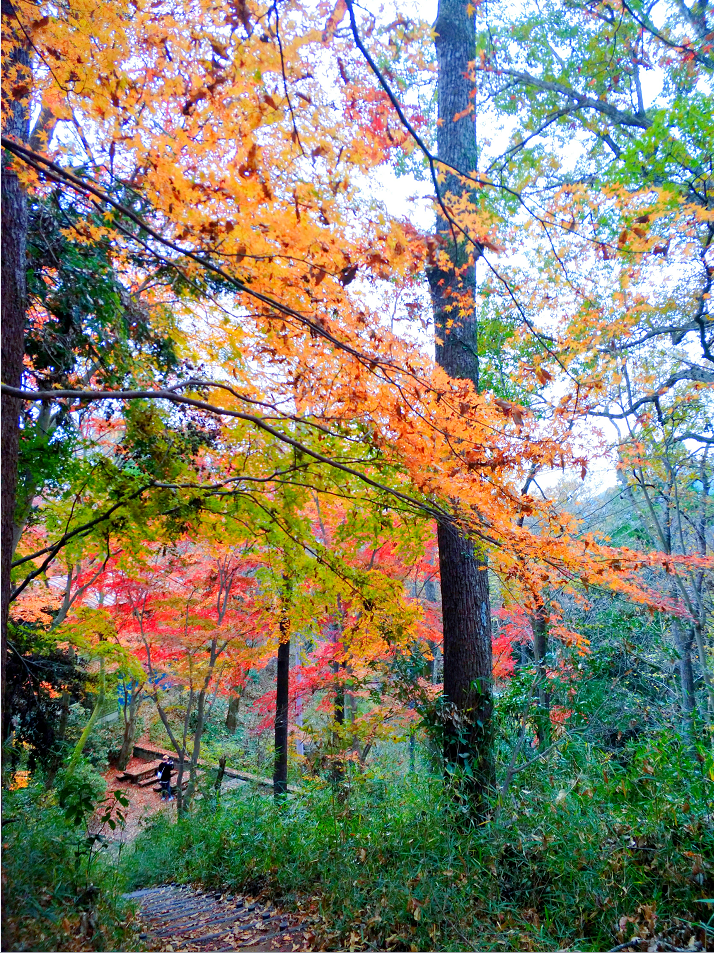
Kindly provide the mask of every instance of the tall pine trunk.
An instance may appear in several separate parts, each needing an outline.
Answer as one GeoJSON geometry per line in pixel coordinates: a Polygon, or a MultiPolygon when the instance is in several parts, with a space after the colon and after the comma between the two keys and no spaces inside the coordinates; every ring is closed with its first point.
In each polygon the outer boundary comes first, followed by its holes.
{"type": "MultiPolygon", "coordinates": [[[[1,344],[0,365],[3,384],[20,387],[23,366],[26,301],[26,246],[28,221],[26,195],[15,170],[15,164],[6,153],[2,155],[1,201],[2,223],[1,246],[1,344]]],[[[0,564],[1,613],[1,637],[2,697],[4,705],[8,615],[11,590],[11,573],[18,466],[20,400],[2,396],[0,474],[2,552],[0,564]]],[[[3,69],[3,90],[7,99],[7,107],[2,134],[25,144],[29,134],[29,110],[30,64],[27,40],[19,28],[11,0],[2,0],[2,20],[3,44],[8,50],[3,69]]]]}
{"type": "MultiPolygon", "coordinates": [[[[486,555],[461,533],[454,522],[442,521],[438,527],[438,538],[444,632],[443,657],[445,708],[444,749],[447,771],[462,779],[461,788],[478,813],[494,783],[491,620],[486,555]]],[[[473,105],[473,83],[469,78],[469,63],[475,59],[475,28],[465,0],[440,0],[435,28],[438,71],[438,157],[466,174],[477,170],[475,117],[468,109],[473,105]]],[[[436,216],[442,254],[439,265],[431,268],[428,274],[434,313],[437,363],[454,379],[469,379],[478,387],[477,321],[474,309],[476,249],[468,246],[458,234],[454,236],[442,211],[436,216]],[[458,296],[462,306],[454,306],[458,296]]],[[[461,196],[467,190],[457,177],[449,173],[441,183],[441,196],[461,196]]]]}

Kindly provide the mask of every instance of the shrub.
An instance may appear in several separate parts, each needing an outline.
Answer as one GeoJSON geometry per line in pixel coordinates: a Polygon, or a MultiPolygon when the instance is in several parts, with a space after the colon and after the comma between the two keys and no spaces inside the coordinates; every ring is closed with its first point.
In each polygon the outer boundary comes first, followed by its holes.
{"type": "Polygon", "coordinates": [[[70,785],[65,783],[63,797],[57,791],[47,792],[37,783],[20,790],[3,793],[3,908],[2,949],[22,951],[85,950],[137,950],[130,909],[119,898],[122,885],[114,865],[105,858],[101,834],[91,833],[83,821],[88,821],[97,790],[96,774],[85,766],[77,769],[70,785]]]}
{"type": "Polygon", "coordinates": [[[259,793],[225,795],[217,806],[206,798],[178,825],[161,818],[137,842],[135,852],[126,859],[126,874],[134,885],[163,880],[168,869],[174,878],[290,898],[302,893],[318,896],[328,948],[431,949],[557,949],[567,946],[595,950],[611,947],[636,931],[679,920],[699,924],[704,909],[699,900],[711,896],[714,848],[705,783],[694,762],[674,751],[678,739],[664,733],[645,745],[633,744],[623,765],[574,737],[520,773],[498,819],[478,828],[457,812],[438,780],[409,778],[386,787],[363,777],[343,804],[329,788],[315,788],[281,806],[259,793]]]}

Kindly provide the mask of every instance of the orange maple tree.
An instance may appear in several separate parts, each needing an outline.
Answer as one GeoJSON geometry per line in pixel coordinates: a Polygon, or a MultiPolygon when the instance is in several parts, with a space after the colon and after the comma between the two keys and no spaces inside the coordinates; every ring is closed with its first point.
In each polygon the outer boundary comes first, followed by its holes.
{"type": "MultiPolygon", "coordinates": [[[[361,480],[367,506],[386,505],[449,523],[488,549],[491,570],[518,587],[530,611],[551,617],[557,608],[535,598],[552,587],[604,587],[654,608],[669,608],[669,600],[642,585],[641,569],[650,565],[692,565],[690,557],[629,551],[580,534],[577,518],[530,491],[532,473],[573,468],[585,476],[587,461],[573,438],[573,404],[569,396],[546,421],[519,403],[449,375],[425,354],[416,334],[395,334],[383,319],[387,301],[411,327],[418,327],[422,272],[452,267],[444,242],[423,234],[365,193],[364,179],[399,154],[415,150],[422,117],[396,105],[354,44],[354,12],[348,4],[250,3],[219,5],[138,2],[102,6],[83,0],[67,15],[17,1],[12,14],[36,56],[36,67],[8,65],[13,102],[43,103],[34,138],[3,138],[26,187],[41,195],[54,188],[73,193],[88,215],[72,229],[83,242],[109,241],[124,285],[148,308],[171,304],[186,331],[182,355],[201,372],[158,388],[150,373],[131,390],[102,390],[91,376],[81,387],[51,391],[4,388],[7,395],[34,401],[113,401],[109,408],[144,398],[218,417],[222,422],[220,445],[202,459],[191,479],[164,480],[163,488],[210,501],[263,480],[266,507],[279,480],[273,463],[281,451],[292,455],[291,472],[322,493],[347,497],[361,480]],[[255,443],[272,451],[245,464],[255,443]],[[139,247],[150,265],[138,268],[130,253],[139,247]],[[162,272],[175,277],[171,286],[153,280],[162,272]]],[[[469,175],[451,170],[451,190],[439,196],[444,219],[469,237],[471,266],[476,248],[497,250],[494,216],[470,198],[469,175]]],[[[423,34],[399,21],[386,31],[407,46],[423,34]]],[[[471,290],[450,295],[454,317],[474,304],[471,290]]],[[[535,362],[530,372],[542,386],[552,372],[535,362]]],[[[351,644],[354,658],[365,652],[357,626],[351,644]]]]}

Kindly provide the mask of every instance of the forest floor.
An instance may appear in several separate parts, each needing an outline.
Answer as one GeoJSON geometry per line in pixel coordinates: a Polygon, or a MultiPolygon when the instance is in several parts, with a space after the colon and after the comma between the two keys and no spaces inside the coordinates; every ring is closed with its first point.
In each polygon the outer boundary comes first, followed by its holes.
{"type": "MultiPolygon", "coordinates": [[[[107,792],[120,791],[128,798],[130,804],[126,807],[117,805],[113,812],[114,818],[119,810],[124,818],[123,824],[118,824],[114,831],[107,829],[103,832],[111,841],[126,844],[134,841],[147,821],[161,811],[176,815],[176,800],[170,801],[162,800],[160,794],[154,790],[155,785],[151,784],[141,787],[130,781],[122,779],[124,773],[115,767],[109,767],[102,775],[107,784],[107,792]]],[[[126,771],[138,770],[146,766],[146,759],[134,757],[127,764],[126,771]]],[[[222,786],[223,792],[235,786],[240,786],[243,782],[225,777],[222,786]]],[[[156,748],[157,746],[142,739],[138,744],[146,743],[161,754],[172,754],[168,750],[156,748]]]]}
{"type": "MultiPolygon", "coordinates": [[[[117,805],[113,812],[115,817],[118,809],[124,817],[124,824],[117,824],[115,831],[106,828],[103,832],[108,839],[119,843],[128,844],[134,841],[147,821],[161,811],[176,814],[176,801],[162,801],[160,794],[154,791],[154,785],[140,787],[130,781],[120,780],[121,774],[116,767],[111,767],[102,774],[107,784],[107,792],[120,791],[128,798],[130,804],[126,807],[117,805]]],[[[126,767],[129,771],[140,768],[147,763],[140,758],[132,758],[126,767]]]]}

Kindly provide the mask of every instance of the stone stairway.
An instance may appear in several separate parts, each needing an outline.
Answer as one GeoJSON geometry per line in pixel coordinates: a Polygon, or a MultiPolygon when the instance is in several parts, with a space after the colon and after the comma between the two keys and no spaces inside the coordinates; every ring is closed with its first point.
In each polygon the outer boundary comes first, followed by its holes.
{"type": "Polygon", "coordinates": [[[141,927],[140,939],[148,948],[156,950],[191,951],[245,950],[256,951],[294,951],[311,949],[309,944],[312,934],[307,925],[294,915],[283,913],[270,903],[218,891],[204,892],[189,886],[172,883],[156,887],[138,890],[123,896],[139,905],[138,921],[141,927]]]}

